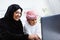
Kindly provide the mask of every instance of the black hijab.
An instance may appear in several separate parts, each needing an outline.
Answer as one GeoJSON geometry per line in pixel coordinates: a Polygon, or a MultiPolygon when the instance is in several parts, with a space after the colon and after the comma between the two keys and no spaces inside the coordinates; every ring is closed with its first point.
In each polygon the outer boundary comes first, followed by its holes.
{"type": "Polygon", "coordinates": [[[23,29],[23,28],[22,24],[20,20],[18,21],[17,21],[13,19],[13,15],[16,10],[21,9],[21,13],[23,9],[18,5],[17,4],[13,4],[9,6],[5,15],[4,18],[0,19],[0,39],[3,40],[27,40],[28,36],[28,34],[24,34],[23,29]]]}
{"type": "Polygon", "coordinates": [[[5,19],[7,24],[8,24],[9,27],[7,29],[11,30],[9,31],[16,33],[14,32],[18,33],[22,33],[23,32],[21,20],[17,21],[13,19],[13,15],[16,10],[21,9],[21,14],[23,9],[20,7],[20,6],[16,4],[13,4],[9,6],[5,15],[4,18],[5,19]],[[19,30],[20,30],[20,31],[19,32],[19,30]]]}
{"type": "MultiPolygon", "coordinates": [[[[16,4],[13,4],[9,6],[4,17],[4,18],[8,18],[9,20],[12,19],[13,19],[13,15],[16,10],[21,9],[21,12],[24,10],[20,7],[20,6],[16,4]]],[[[21,14],[22,14],[23,13],[21,13],[21,14]]]]}

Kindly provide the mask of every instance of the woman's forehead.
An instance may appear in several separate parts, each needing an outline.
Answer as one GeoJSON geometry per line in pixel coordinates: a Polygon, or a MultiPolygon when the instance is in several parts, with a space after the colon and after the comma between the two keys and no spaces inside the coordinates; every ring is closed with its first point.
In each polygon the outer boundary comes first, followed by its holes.
{"type": "Polygon", "coordinates": [[[20,12],[21,12],[21,9],[19,9],[15,11],[20,12]]]}

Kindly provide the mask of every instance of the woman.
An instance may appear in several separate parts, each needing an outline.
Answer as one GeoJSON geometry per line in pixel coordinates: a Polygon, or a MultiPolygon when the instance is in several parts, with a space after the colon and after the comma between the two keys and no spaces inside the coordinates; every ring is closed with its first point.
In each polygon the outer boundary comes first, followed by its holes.
{"type": "Polygon", "coordinates": [[[24,40],[33,39],[37,36],[32,35],[24,34],[23,29],[22,22],[21,24],[20,18],[22,14],[23,9],[18,5],[17,4],[13,4],[9,6],[6,13],[4,17],[0,19],[0,40],[24,40]]]}

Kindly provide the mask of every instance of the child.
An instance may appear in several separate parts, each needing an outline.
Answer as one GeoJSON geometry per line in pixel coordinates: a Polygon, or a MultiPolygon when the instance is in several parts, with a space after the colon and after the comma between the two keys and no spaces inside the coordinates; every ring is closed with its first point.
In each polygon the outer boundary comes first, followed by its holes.
{"type": "Polygon", "coordinates": [[[41,25],[42,24],[38,23],[37,18],[37,16],[34,11],[29,11],[26,13],[26,17],[27,21],[25,23],[24,28],[24,32],[28,34],[33,34],[37,35],[38,38],[34,39],[35,40],[40,40],[41,38],[41,25]]]}

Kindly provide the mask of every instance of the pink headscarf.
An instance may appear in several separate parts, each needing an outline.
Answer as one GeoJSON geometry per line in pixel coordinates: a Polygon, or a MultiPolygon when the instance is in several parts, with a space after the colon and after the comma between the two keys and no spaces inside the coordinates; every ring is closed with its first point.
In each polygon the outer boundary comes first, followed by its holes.
{"type": "Polygon", "coordinates": [[[37,17],[36,12],[32,11],[27,11],[26,14],[26,18],[29,19],[37,19],[37,17]]]}

